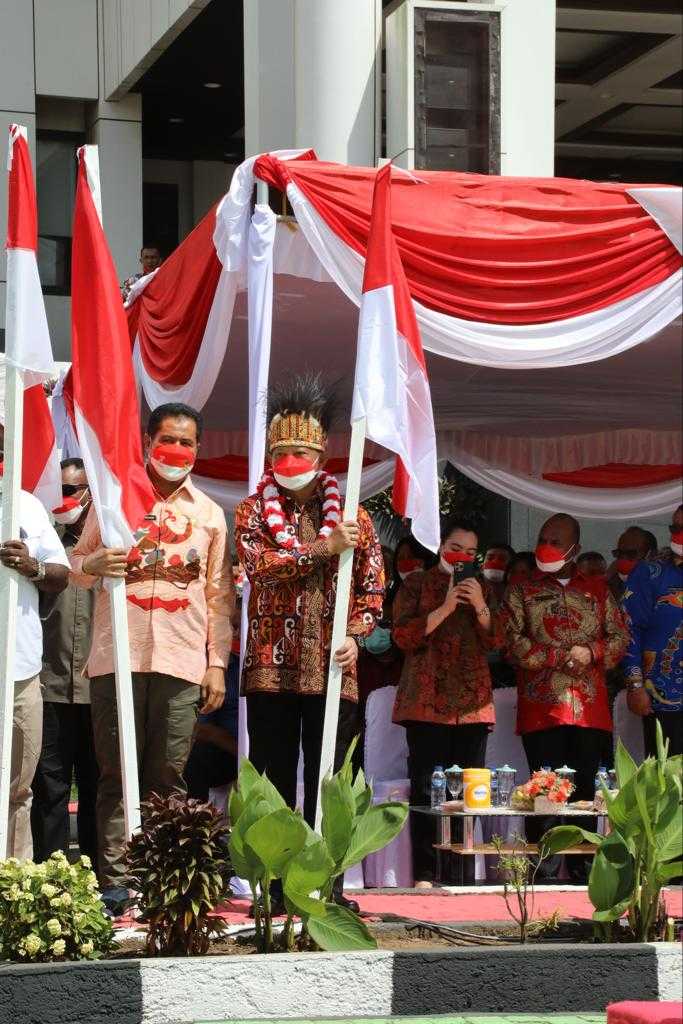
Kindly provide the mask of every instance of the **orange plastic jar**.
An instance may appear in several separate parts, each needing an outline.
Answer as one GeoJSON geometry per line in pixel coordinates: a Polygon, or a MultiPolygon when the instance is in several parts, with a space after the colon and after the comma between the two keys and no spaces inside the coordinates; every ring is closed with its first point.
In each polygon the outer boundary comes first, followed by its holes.
{"type": "Polygon", "coordinates": [[[483,768],[466,768],[463,772],[463,793],[464,809],[471,810],[490,808],[491,804],[491,773],[489,769],[483,768]]]}

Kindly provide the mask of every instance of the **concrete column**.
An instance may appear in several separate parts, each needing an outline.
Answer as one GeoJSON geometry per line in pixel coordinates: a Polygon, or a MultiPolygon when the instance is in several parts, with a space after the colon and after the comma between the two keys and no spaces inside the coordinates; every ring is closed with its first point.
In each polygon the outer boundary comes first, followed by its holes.
{"type": "Polygon", "coordinates": [[[378,26],[375,0],[352,0],[343,4],[335,0],[295,0],[295,62],[296,146],[313,147],[321,159],[359,165],[375,166],[376,57],[378,50],[378,26]]]}
{"type": "Polygon", "coordinates": [[[245,150],[247,155],[278,148],[314,148],[321,159],[371,166],[375,166],[376,56],[379,44],[380,22],[376,0],[254,0],[244,0],[245,82],[245,150]]]}

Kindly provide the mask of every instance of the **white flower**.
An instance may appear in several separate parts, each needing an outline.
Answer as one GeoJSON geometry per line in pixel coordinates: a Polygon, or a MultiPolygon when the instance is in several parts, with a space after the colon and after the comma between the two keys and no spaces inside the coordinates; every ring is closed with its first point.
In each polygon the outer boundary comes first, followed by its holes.
{"type": "Polygon", "coordinates": [[[63,939],[59,939],[54,942],[52,946],[52,950],[55,955],[60,956],[64,955],[66,947],[66,943],[63,939]]]}
{"type": "Polygon", "coordinates": [[[90,858],[86,855],[81,855],[80,860],[81,865],[89,870],[92,866],[92,862],[90,858]]]}
{"type": "Polygon", "coordinates": [[[23,940],[23,945],[27,955],[32,956],[39,952],[42,947],[42,941],[35,933],[31,933],[23,940]]]}
{"type": "Polygon", "coordinates": [[[61,923],[55,918],[47,920],[46,927],[50,935],[54,937],[61,935],[61,923]]]}
{"type": "Polygon", "coordinates": [[[44,883],[41,887],[41,894],[48,898],[52,898],[57,894],[58,890],[56,887],[49,883],[44,883]]]}
{"type": "Polygon", "coordinates": [[[68,892],[64,892],[61,897],[61,904],[66,907],[71,906],[73,901],[71,896],[68,892]]]}
{"type": "Polygon", "coordinates": [[[80,947],[80,951],[82,955],[86,956],[92,953],[94,949],[94,945],[92,941],[84,942],[80,947]]]}
{"type": "Polygon", "coordinates": [[[6,897],[11,901],[15,901],[21,899],[22,893],[19,887],[16,883],[13,883],[6,897]]]}
{"type": "Polygon", "coordinates": [[[30,877],[24,877],[22,885],[22,889],[26,892],[30,890],[32,882],[30,877]]]}
{"type": "Polygon", "coordinates": [[[67,860],[66,856],[63,851],[59,850],[52,853],[49,859],[58,862],[63,862],[67,860]]]}
{"type": "Polygon", "coordinates": [[[73,914],[73,919],[75,924],[80,925],[85,919],[85,913],[80,911],[73,914]]]}
{"type": "Polygon", "coordinates": [[[49,900],[51,907],[58,908],[62,906],[62,896],[56,896],[49,900]]]}

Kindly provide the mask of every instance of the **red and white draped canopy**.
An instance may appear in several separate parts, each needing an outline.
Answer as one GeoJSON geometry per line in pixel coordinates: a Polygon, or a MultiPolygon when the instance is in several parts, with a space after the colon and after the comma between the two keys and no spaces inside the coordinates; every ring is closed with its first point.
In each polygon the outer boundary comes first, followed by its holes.
{"type": "MultiPolygon", "coordinates": [[[[563,508],[578,515],[608,518],[662,514],[678,501],[682,460],[680,431],[681,189],[557,179],[527,179],[394,169],[392,176],[392,221],[427,354],[439,453],[492,490],[541,508],[563,508]]],[[[210,491],[229,509],[246,491],[250,402],[248,386],[248,318],[259,317],[259,331],[270,328],[245,291],[250,242],[273,273],[271,380],[289,368],[319,368],[335,381],[350,410],[356,331],[375,170],[319,162],[312,153],[287,152],[249,159],[236,170],[229,192],[154,274],[136,283],[127,307],[136,371],[148,405],[181,400],[204,410],[207,432],[198,469],[210,491]],[[285,193],[296,216],[264,228],[264,207],[251,214],[255,178],[285,193]]],[[[382,450],[368,447],[364,493],[389,483],[392,469],[382,450]]],[[[344,458],[347,439],[343,428],[332,440],[332,456],[344,458]]]]}

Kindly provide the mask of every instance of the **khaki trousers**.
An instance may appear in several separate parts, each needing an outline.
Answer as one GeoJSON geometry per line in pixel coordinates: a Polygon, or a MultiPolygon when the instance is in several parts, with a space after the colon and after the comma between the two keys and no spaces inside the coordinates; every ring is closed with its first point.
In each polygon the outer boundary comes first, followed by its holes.
{"type": "MultiPolygon", "coordinates": [[[[139,780],[141,801],[155,793],[165,796],[173,792],[186,793],[183,775],[191,744],[200,698],[200,687],[181,679],[157,673],[133,673],[132,678],[139,780]]],[[[125,845],[128,838],[125,834],[115,680],[114,674],[92,677],[91,682],[91,709],[95,751],[100,771],[96,809],[99,846],[99,880],[103,889],[126,885],[125,845]]]]}
{"type": "Polygon", "coordinates": [[[32,782],[38,765],[42,742],[43,704],[39,675],[15,682],[8,823],[8,855],[21,860],[31,860],[33,856],[33,843],[31,829],[32,782]]]}

